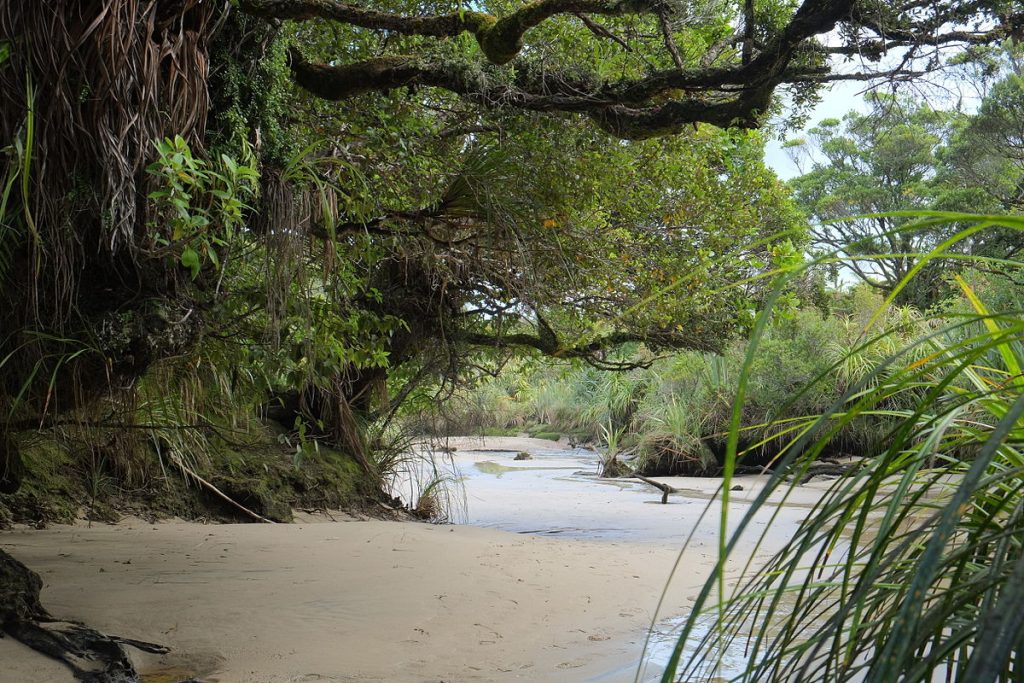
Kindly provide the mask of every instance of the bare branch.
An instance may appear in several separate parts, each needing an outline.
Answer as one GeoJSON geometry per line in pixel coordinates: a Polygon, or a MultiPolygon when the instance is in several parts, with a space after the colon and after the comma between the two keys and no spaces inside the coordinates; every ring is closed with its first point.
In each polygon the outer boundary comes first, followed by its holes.
{"type": "Polygon", "coordinates": [[[664,12],[658,14],[659,25],[661,29],[665,46],[677,68],[681,71],[685,69],[683,60],[673,37],[671,28],[664,12]]]}

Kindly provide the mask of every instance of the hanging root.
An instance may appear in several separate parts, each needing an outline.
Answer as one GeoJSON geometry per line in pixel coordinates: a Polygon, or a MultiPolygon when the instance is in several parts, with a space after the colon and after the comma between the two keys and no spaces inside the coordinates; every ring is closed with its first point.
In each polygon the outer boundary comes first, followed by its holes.
{"type": "Polygon", "coordinates": [[[40,600],[41,578],[21,563],[0,549],[0,637],[6,634],[33,649],[60,661],[70,668],[77,680],[87,683],[138,683],[139,677],[124,647],[129,646],[149,653],[162,654],[168,652],[167,648],[152,643],[105,635],[78,622],[54,619],[42,606],[40,600]]]}

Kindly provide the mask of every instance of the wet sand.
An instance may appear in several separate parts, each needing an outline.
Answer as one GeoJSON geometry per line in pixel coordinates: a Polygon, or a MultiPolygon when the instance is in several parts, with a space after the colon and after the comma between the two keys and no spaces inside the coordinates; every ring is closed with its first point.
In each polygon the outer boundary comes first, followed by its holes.
{"type": "MultiPolygon", "coordinates": [[[[642,484],[600,482],[587,475],[595,456],[548,442],[488,439],[461,443],[453,457],[465,484],[466,525],[433,525],[377,521],[312,521],[290,525],[210,525],[173,521],[155,524],[130,519],[117,524],[0,532],[0,546],[43,575],[45,605],[58,617],[80,619],[103,631],[168,645],[174,651],[165,657],[139,656],[142,671],[196,676],[211,683],[293,683],[310,681],[416,683],[443,681],[632,681],[648,627],[659,619],[683,614],[715,560],[717,511],[715,503],[671,583],[663,611],[655,616],[658,597],[668,581],[684,536],[690,532],[718,482],[686,480],[694,495],[674,495],[669,505],[660,505],[660,492],[642,484]],[[535,460],[512,461],[518,450],[532,451],[535,460]]],[[[8,639],[0,641],[0,682],[72,681],[60,666],[8,639]]],[[[810,489],[807,500],[786,506],[771,527],[776,542],[783,542],[816,494],[810,489]]],[[[758,479],[744,477],[734,497],[753,495],[758,479]]],[[[747,506],[740,499],[731,505],[737,519],[747,506]]]]}

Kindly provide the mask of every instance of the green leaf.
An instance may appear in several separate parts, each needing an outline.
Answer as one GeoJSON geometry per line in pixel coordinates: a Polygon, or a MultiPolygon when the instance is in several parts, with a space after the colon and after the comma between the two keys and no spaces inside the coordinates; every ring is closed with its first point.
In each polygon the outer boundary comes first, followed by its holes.
{"type": "Polygon", "coordinates": [[[192,278],[195,279],[198,275],[200,271],[200,260],[198,252],[191,247],[187,247],[182,253],[180,257],[180,261],[183,266],[191,270],[192,278]]]}

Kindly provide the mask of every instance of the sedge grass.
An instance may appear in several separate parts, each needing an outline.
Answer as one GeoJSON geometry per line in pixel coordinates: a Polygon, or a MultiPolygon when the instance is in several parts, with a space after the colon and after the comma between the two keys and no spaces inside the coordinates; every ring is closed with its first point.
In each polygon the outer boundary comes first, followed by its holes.
{"type": "MultiPolygon", "coordinates": [[[[862,359],[837,358],[838,367],[864,366],[846,376],[845,390],[828,409],[796,430],[783,431],[788,440],[767,483],[730,534],[726,533],[730,482],[738,458],[745,392],[756,353],[772,316],[772,298],[754,326],[732,410],[721,494],[719,557],[681,631],[661,681],[718,680],[723,651],[741,648],[745,665],[729,675],[736,681],[958,681],[974,683],[1024,680],[1024,444],[1024,346],[1024,311],[991,311],[962,277],[955,282],[971,306],[956,316],[935,315],[916,322],[924,332],[893,345],[859,349],[862,359]],[[761,567],[749,560],[740,578],[727,584],[723,570],[743,534],[753,534],[759,547],[764,538],[751,522],[773,492],[791,492],[786,477],[804,473],[838,429],[882,416],[888,420],[879,451],[832,485],[789,541],[761,567]],[[710,618],[714,626],[702,632],[697,625],[710,618]]],[[[1024,231],[1024,218],[935,214],[923,216],[910,229],[946,222],[967,226],[918,260],[908,279],[959,241],[995,224],[1024,231]]],[[[869,321],[870,328],[887,314],[882,306],[869,321]]],[[[1013,270],[1021,264],[1003,261],[998,265],[1013,270]]]]}

